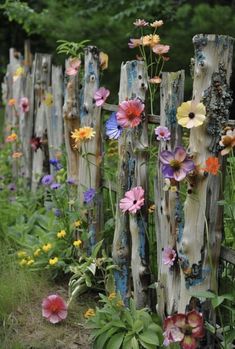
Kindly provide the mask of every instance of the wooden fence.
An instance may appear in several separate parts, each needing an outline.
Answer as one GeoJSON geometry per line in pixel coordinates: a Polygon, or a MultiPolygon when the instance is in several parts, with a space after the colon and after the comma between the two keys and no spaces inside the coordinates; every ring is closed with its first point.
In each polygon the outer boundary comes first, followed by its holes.
{"type": "MultiPolygon", "coordinates": [[[[94,94],[99,87],[99,50],[90,46],[85,49],[84,77],[82,82],[76,77],[63,76],[62,68],[52,65],[51,55],[37,53],[31,66],[28,44],[25,50],[25,61],[14,49],[10,49],[10,61],[3,86],[6,107],[5,124],[13,128],[19,125],[19,135],[23,154],[20,171],[14,175],[24,174],[34,192],[38,187],[41,177],[53,171],[49,164],[49,158],[54,158],[64,143],[66,148],[68,178],[73,178],[78,186],[78,195],[81,199],[84,189],[95,188],[97,195],[88,212],[88,222],[91,247],[99,240],[104,223],[103,200],[102,189],[106,186],[117,193],[117,199],[113,246],[113,260],[120,268],[115,273],[116,287],[126,302],[133,291],[138,307],[146,306],[149,302],[149,286],[151,282],[147,235],[148,228],[149,186],[148,163],[149,159],[148,146],[148,124],[167,126],[171,132],[171,142],[159,144],[159,152],[163,150],[174,150],[176,146],[182,144],[182,130],[176,121],[176,112],[184,97],[184,70],[173,73],[163,73],[160,91],[160,115],[146,115],[140,126],[130,130],[118,139],[118,165],[116,183],[106,183],[103,178],[102,169],[104,149],[102,119],[102,112],[117,112],[118,106],[105,103],[102,107],[97,107],[94,102],[94,94]],[[141,185],[145,192],[145,204],[137,215],[123,214],[118,203],[128,189],[141,185]],[[75,149],[71,137],[71,130],[88,125],[96,130],[95,137],[87,143],[86,159],[75,149]],[[15,110],[8,105],[8,99],[15,98],[18,102],[22,96],[29,99],[29,111],[23,112],[16,106],[15,110]],[[40,140],[41,146],[37,151],[33,151],[29,143],[32,138],[40,140]],[[16,75],[22,67],[23,73],[16,75]],[[47,102],[51,97],[54,104],[47,102]]],[[[189,185],[186,199],[183,206],[180,201],[178,192],[163,191],[164,179],[161,173],[159,155],[156,159],[156,177],[151,179],[155,182],[155,219],[157,246],[158,271],[157,290],[157,306],[159,314],[163,317],[167,315],[191,309],[192,291],[209,290],[217,291],[217,275],[222,235],[223,214],[222,207],[215,204],[222,198],[223,188],[219,178],[211,175],[207,176],[199,175],[189,185]],[[180,264],[170,270],[162,261],[162,250],[169,245],[177,251],[180,264]]],[[[235,126],[235,122],[229,119],[229,108],[232,102],[229,82],[232,67],[233,39],[227,36],[209,35],[196,35],[193,39],[195,49],[193,97],[196,101],[203,100],[206,107],[208,121],[206,125],[190,130],[189,152],[197,164],[204,164],[207,158],[218,154],[218,142],[224,125],[235,126]]],[[[148,86],[148,78],[142,61],[131,61],[121,65],[119,102],[129,99],[139,98],[144,102],[148,86]]],[[[220,158],[224,175],[226,163],[220,158]]],[[[230,255],[229,251],[225,253],[223,248],[223,259],[230,255]]]]}

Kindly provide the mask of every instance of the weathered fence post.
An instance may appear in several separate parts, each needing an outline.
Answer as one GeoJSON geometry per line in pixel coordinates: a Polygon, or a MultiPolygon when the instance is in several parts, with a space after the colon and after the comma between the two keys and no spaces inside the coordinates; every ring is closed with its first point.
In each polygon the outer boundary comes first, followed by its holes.
{"type": "MultiPolygon", "coordinates": [[[[178,251],[181,267],[181,273],[178,308],[178,312],[185,312],[189,304],[193,293],[203,290],[211,290],[217,293],[217,271],[223,225],[222,213],[223,209],[217,204],[222,195],[222,183],[220,175],[214,176],[212,174],[204,175],[200,173],[196,175],[193,185],[187,195],[184,208],[185,223],[183,233],[179,240],[178,247],[178,251]]],[[[195,48],[195,60],[193,94],[193,99],[197,102],[202,101],[206,107],[206,122],[202,125],[191,130],[190,139],[189,150],[196,164],[202,168],[205,168],[205,162],[209,156],[218,156],[219,152],[218,145],[222,131],[228,122],[229,114],[229,108],[232,101],[229,83],[232,67],[233,39],[227,36],[213,35],[201,35],[194,36],[193,41],[195,48]]],[[[219,157],[220,163],[223,163],[223,158],[219,157]]]]}
{"type": "MultiPolygon", "coordinates": [[[[120,270],[115,272],[116,287],[126,302],[130,296],[130,277],[129,264],[131,258],[131,263],[134,291],[134,297],[138,308],[146,306],[147,301],[149,278],[146,231],[147,229],[147,211],[148,184],[147,165],[148,155],[147,118],[138,127],[131,129],[126,129],[123,134],[119,139],[119,157],[118,184],[116,218],[113,247],[113,256],[115,263],[119,266],[120,270]],[[141,186],[145,191],[145,203],[141,210],[134,215],[121,212],[119,205],[120,199],[124,197],[125,192],[136,186],[141,186]],[[130,236],[131,234],[131,257],[130,254],[130,236]]],[[[119,102],[121,103],[127,99],[139,98],[144,102],[147,85],[147,74],[143,62],[132,61],[121,65],[121,74],[119,94],[119,102]]]]}
{"type": "MultiPolygon", "coordinates": [[[[158,280],[157,289],[157,301],[158,311],[162,318],[166,315],[173,314],[178,308],[180,273],[179,267],[169,271],[169,266],[164,265],[162,258],[162,252],[165,247],[169,247],[176,249],[177,238],[182,232],[182,224],[179,209],[179,202],[178,193],[170,190],[164,191],[163,189],[166,184],[162,175],[159,164],[159,157],[158,155],[157,168],[157,175],[155,183],[155,203],[156,207],[155,216],[157,239],[158,280]]],[[[170,141],[166,142],[160,142],[159,149],[159,153],[164,150],[173,151],[175,147],[181,143],[181,127],[177,124],[176,115],[178,106],[183,102],[184,90],[184,70],[173,73],[163,73],[160,91],[160,126],[164,126],[168,128],[171,133],[170,141]]]]}
{"type": "Polygon", "coordinates": [[[97,48],[89,45],[85,50],[84,86],[81,92],[80,119],[80,127],[89,127],[93,128],[95,132],[95,136],[88,141],[83,143],[81,141],[79,161],[79,182],[78,191],[82,203],[83,193],[90,189],[94,189],[96,193],[94,199],[87,207],[87,214],[89,234],[91,249],[98,240],[99,242],[99,234],[101,230],[103,217],[102,212],[101,179],[102,149],[102,143],[101,138],[102,134],[101,129],[101,107],[96,107],[94,99],[94,95],[99,87],[99,52],[97,48]]]}
{"type": "Polygon", "coordinates": [[[42,175],[49,172],[48,149],[47,124],[46,126],[46,106],[44,102],[46,93],[50,85],[51,75],[51,55],[37,53],[35,56],[35,60],[33,68],[34,97],[34,126],[33,137],[41,139],[42,146],[33,153],[32,178],[32,190],[35,191],[38,185],[39,180],[42,175]]]}

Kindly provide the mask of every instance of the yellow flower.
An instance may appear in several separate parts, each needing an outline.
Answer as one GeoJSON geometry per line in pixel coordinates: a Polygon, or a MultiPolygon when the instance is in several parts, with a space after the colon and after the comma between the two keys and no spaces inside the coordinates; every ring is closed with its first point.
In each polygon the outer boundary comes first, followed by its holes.
{"type": "Polygon", "coordinates": [[[7,136],[5,141],[8,142],[12,142],[16,141],[18,137],[16,133],[13,132],[11,135],[7,136]]]}
{"type": "Polygon", "coordinates": [[[109,58],[107,54],[101,51],[99,54],[99,61],[101,70],[104,70],[108,68],[108,62],[109,58]]]}
{"type": "Polygon", "coordinates": [[[10,99],[8,101],[8,106],[15,106],[16,102],[16,99],[14,98],[10,99]]]}
{"type": "Polygon", "coordinates": [[[89,127],[81,127],[83,128],[76,129],[72,132],[71,133],[71,138],[74,139],[75,143],[79,144],[80,141],[82,141],[90,139],[95,136],[95,132],[93,128],[89,127]]]}
{"type": "Polygon", "coordinates": [[[19,263],[21,266],[26,265],[28,261],[24,258],[25,259],[22,259],[19,263]]]}
{"type": "Polygon", "coordinates": [[[150,24],[151,27],[156,28],[160,27],[165,23],[161,20],[155,20],[154,22],[150,24]]]}
{"type": "Polygon", "coordinates": [[[24,68],[20,66],[21,67],[18,67],[13,75],[13,82],[15,82],[18,78],[24,74],[24,68]]]}
{"type": "Polygon", "coordinates": [[[55,258],[50,258],[49,260],[49,264],[52,265],[54,265],[58,263],[58,257],[53,257],[55,258]]]}
{"type": "Polygon", "coordinates": [[[84,317],[88,319],[89,318],[93,316],[95,316],[95,310],[91,308],[90,308],[85,312],[84,317]]]}
{"type": "Polygon", "coordinates": [[[12,158],[16,159],[21,157],[23,154],[22,152],[15,152],[12,154],[12,158]]]}
{"type": "Polygon", "coordinates": [[[45,252],[47,252],[52,248],[52,244],[50,243],[48,243],[42,246],[42,250],[45,252]]]}
{"type": "Polygon", "coordinates": [[[29,259],[27,262],[28,267],[29,266],[33,264],[34,262],[34,260],[33,259],[29,259]]]}
{"type": "Polygon", "coordinates": [[[46,93],[45,97],[44,98],[44,104],[49,107],[51,107],[53,104],[53,95],[50,93],[46,93]]]}
{"type": "Polygon", "coordinates": [[[61,231],[57,233],[57,237],[60,238],[64,238],[66,235],[66,231],[65,230],[61,230],[61,231]]]}
{"type": "Polygon", "coordinates": [[[119,300],[116,305],[119,307],[123,307],[124,305],[123,301],[121,300],[119,300]]]}
{"type": "Polygon", "coordinates": [[[41,250],[39,247],[36,251],[35,249],[34,256],[37,257],[40,255],[41,251],[41,250]]]}
{"type": "Polygon", "coordinates": [[[117,293],[114,292],[110,293],[110,295],[108,297],[109,300],[115,299],[116,298],[116,294],[117,293]]]}
{"type": "Polygon", "coordinates": [[[144,46],[148,46],[153,47],[159,43],[160,41],[160,39],[159,35],[153,34],[155,35],[149,34],[151,35],[147,35],[141,38],[142,40],[143,47],[144,46]]]}
{"type": "Polygon", "coordinates": [[[24,251],[19,251],[18,250],[17,255],[19,258],[26,257],[27,255],[28,254],[24,251]]]}
{"type": "Polygon", "coordinates": [[[77,247],[81,247],[79,246],[83,243],[82,242],[79,238],[79,240],[75,240],[73,243],[74,246],[77,247]]]}
{"type": "Polygon", "coordinates": [[[74,222],[74,226],[77,228],[79,228],[81,226],[82,222],[79,220],[78,220],[74,222]]]}
{"type": "Polygon", "coordinates": [[[206,109],[202,102],[197,104],[196,105],[195,101],[189,101],[182,103],[180,107],[178,107],[177,111],[177,115],[178,124],[189,129],[200,126],[202,125],[206,118],[206,109]]]}

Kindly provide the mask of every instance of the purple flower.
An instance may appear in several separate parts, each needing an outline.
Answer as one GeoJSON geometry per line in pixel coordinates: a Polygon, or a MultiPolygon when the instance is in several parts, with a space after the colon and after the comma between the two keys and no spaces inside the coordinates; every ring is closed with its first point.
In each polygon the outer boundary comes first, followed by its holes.
{"type": "Polygon", "coordinates": [[[177,256],[176,251],[169,246],[165,247],[162,253],[162,258],[163,264],[168,265],[170,267],[174,264],[176,257],[177,256]]]}
{"type": "Polygon", "coordinates": [[[110,94],[110,91],[109,90],[104,88],[105,87],[102,87],[98,89],[95,93],[94,97],[96,106],[99,107],[103,105],[110,94]]]}
{"type": "Polygon", "coordinates": [[[53,181],[53,176],[51,175],[46,175],[41,179],[41,183],[46,186],[51,184],[53,181]]]}
{"type": "Polygon", "coordinates": [[[56,171],[59,171],[62,167],[62,166],[59,161],[58,159],[54,158],[53,158],[49,160],[49,163],[54,167],[56,171]]]}
{"type": "Polygon", "coordinates": [[[57,208],[54,209],[54,214],[56,217],[60,217],[61,215],[61,210],[57,208]]]}
{"type": "Polygon", "coordinates": [[[60,188],[62,186],[58,183],[52,183],[50,187],[51,189],[55,190],[60,188]]]}
{"type": "Polygon", "coordinates": [[[95,189],[91,188],[89,189],[85,192],[83,193],[84,197],[84,202],[86,203],[90,203],[94,198],[96,193],[95,189]]]}
{"type": "Polygon", "coordinates": [[[179,146],[175,148],[174,152],[169,151],[165,150],[160,153],[160,161],[162,165],[162,173],[165,179],[166,178],[173,178],[177,181],[180,181],[184,179],[187,175],[187,174],[193,170],[195,166],[193,161],[189,159],[186,153],[186,150],[181,146],[179,146]]]}
{"type": "Polygon", "coordinates": [[[109,138],[110,139],[118,139],[122,133],[123,132],[123,128],[119,125],[118,126],[116,112],[114,112],[110,115],[109,119],[106,122],[105,126],[106,130],[106,134],[109,138]]]}
{"type": "Polygon", "coordinates": [[[169,141],[171,137],[171,134],[168,128],[163,126],[157,126],[159,127],[155,128],[155,135],[157,136],[157,140],[169,141]]]}
{"type": "Polygon", "coordinates": [[[75,185],[76,184],[75,179],[71,178],[68,178],[67,181],[67,183],[71,185],[75,185]]]}
{"type": "Polygon", "coordinates": [[[8,186],[8,190],[12,191],[16,191],[16,185],[14,183],[10,183],[8,186]]]}

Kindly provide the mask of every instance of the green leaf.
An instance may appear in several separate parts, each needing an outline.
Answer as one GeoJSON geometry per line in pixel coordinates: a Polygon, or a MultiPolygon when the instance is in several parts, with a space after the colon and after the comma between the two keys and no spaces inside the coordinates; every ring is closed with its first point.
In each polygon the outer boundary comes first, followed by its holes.
{"type": "Polygon", "coordinates": [[[131,349],[139,349],[139,345],[137,340],[136,337],[133,337],[131,341],[131,349]]]}
{"type": "Polygon", "coordinates": [[[191,295],[196,297],[199,298],[203,298],[212,299],[216,297],[216,294],[210,291],[199,291],[195,292],[190,292],[191,295]]]}
{"type": "Polygon", "coordinates": [[[94,349],[98,348],[96,349],[104,348],[104,346],[107,341],[114,333],[118,331],[118,329],[116,328],[112,328],[109,330],[105,333],[104,333],[98,337],[94,344],[94,349]]]}
{"type": "Polygon", "coordinates": [[[112,337],[109,341],[106,346],[107,349],[119,349],[121,347],[123,340],[125,334],[120,332],[118,333],[113,336],[112,337]]]}
{"type": "Polygon", "coordinates": [[[143,325],[143,321],[137,319],[134,323],[133,326],[133,332],[134,330],[137,334],[138,333],[142,330],[144,326],[143,325]]]}
{"type": "Polygon", "coordinates": [[[140,344],[144,347],[142,348],[149,349],[156,349],[156,345],[149,344],[139,339],[140,344]]]}
{"type": "Polygon", "coordinates": [[[213,298],[211,302],[214,309],[220,305],[222,302],[223,304],[224,298],[225,300],[224,296],[219,296],[215,298],[213,298]]]}
{"type": "Polygon", "coordinates": [[[94,276],[96,272],[96,264],[94,263],[92,263],[87,267],[88,271],[89,269],[94,276]]]}
{"type": "Polygon", "coordinates": [[[103,243],[103,240],[102,240],[98,242],[95,246],[92,252],[91,256],[94,258],[96,258],[97,255],[103,243]]]}
{"type": "Polygon", "coordinates": [[[228,343],[232,343],[235,339],[235,329],[233,329],[227,333],[226,333],[225,337],[226,335],[226,342],[228,343]]]}
{"type": "Polygon", "coordinates": [[[155,345],[159,345],[159,339],[156,333],[152,331],[148,330],[146,331],[144,331],[143,334],[139,334],[139,338],[143,341],[149,344],[155,345]]]}

